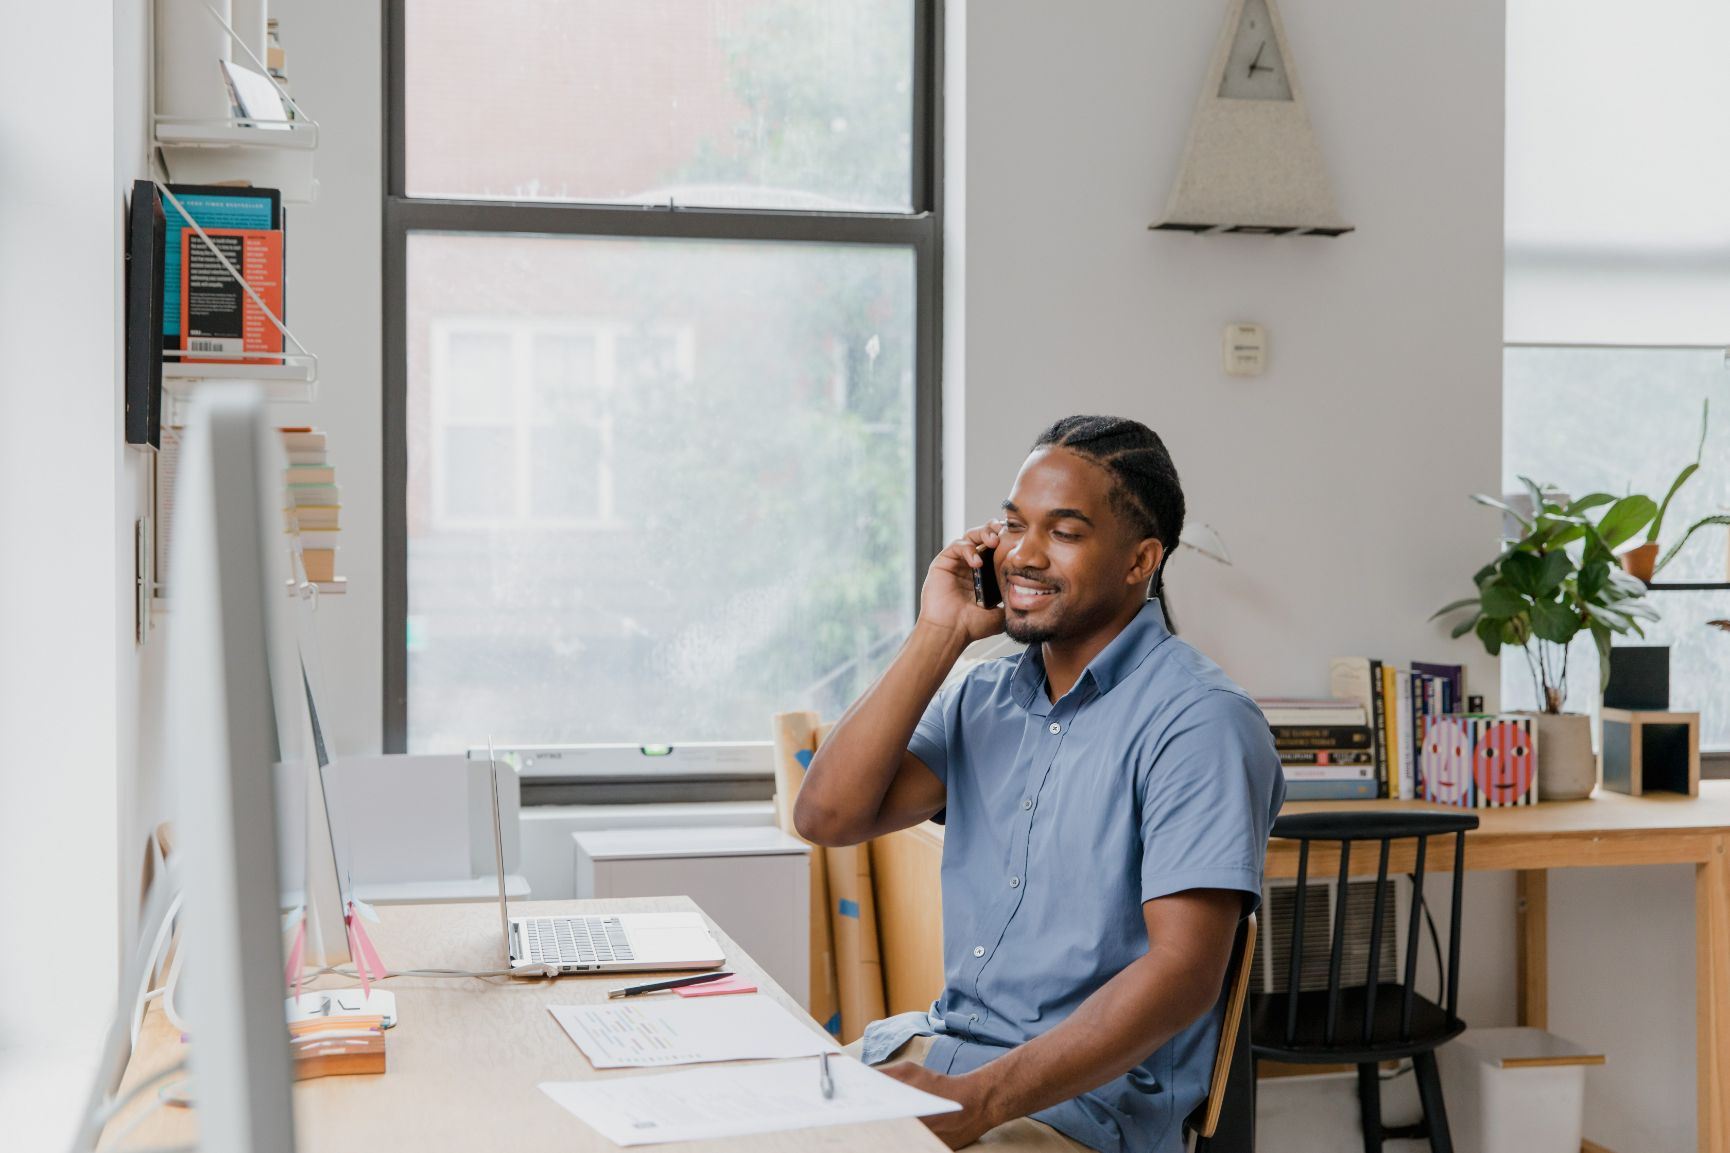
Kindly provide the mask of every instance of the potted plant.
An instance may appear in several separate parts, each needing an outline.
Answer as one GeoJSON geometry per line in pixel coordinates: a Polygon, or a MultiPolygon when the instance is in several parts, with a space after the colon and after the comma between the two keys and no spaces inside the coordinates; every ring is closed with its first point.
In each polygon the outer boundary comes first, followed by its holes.
{"type": "Polygon", "coordinates": [[[1590,632],[1600,655],[1600,693],[1608,679],[1611,638],[1616,634],[1644,635],[1639,622],[1657,619],[1657,613],[1644,603],[1645,585],[1618,566],[1614,550],[1648,525],[1658,510],[1649,496],[1596,493],[1566,502],[1522,477],[1533,507],[1530,515],[1480,493],[1472,499],[1510,515],[1520,527],[1519,536],[1505,540],[1502,553],[1473,576],[1478,593],[1439,609],[1431,619],[1469,610],[1471,614],[1453,628],[1454,638],[1473,631],[1493,657],[1506,645],[1523,649],[1537,698],[1539,796],[1546,800],[1577,799],[1591,794],[1597,774],[1588,715],[1563,713],[1567,687],[1569,643],[1582,631],[1590,632]],[[1586,514],[1601,507],[1605,509],[1595,523],[1586,514]]]}
{"type": "Polygon", "coordinates": [[[1730,523],[1730,516],[1720,515],[1708,516],[1690,525],[1681,538],[1659,559],[1658,554],[1663,523],[1672,499],[1683,486],[1700,468],[1708,429],[1709,400],[1703,400],[1701,432],[1695,460],[1683,468],[1673,482],[1650,522],[1644,543],[1622,554],[1621,562],[1627,572],[1644,582],[1650,582],[1675,556],[1696,530],[1709,525],[1730,523]]]}

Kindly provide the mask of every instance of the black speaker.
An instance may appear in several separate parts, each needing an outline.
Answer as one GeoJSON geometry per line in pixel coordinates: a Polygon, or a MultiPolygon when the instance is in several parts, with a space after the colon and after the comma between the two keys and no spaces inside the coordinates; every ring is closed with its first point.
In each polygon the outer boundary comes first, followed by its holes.
{"type": "Polygon", "coordinates": [[[1669,709],[1669,646],[1627,646],[1611,648],[1610,653],[1610,674],[1602,703],[1607,707],[1639,711],[1664,711],[1669,709]]]}

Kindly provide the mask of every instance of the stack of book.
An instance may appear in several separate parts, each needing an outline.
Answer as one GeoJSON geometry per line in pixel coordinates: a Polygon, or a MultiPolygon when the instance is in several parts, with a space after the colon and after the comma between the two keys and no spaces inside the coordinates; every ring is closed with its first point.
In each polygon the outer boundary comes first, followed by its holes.
{"type": "Polygon", "coordinates": [[[329,462],[325,432],[307,427],[287,427],[279,430],[287,459],[285,474],[285,529],[298,536],[305,579],[316,584],[337,586],[339,592],[343,580],[335,574],[340,527],[340,490],[335,480],[335,469],[329,462]]]}
{"type": "Polygon", "coordinates": [[[1351,701],[1363,708],[1374,734],[1372,744],[1376,760],[1377,796],[1412,799],[1426,796],[1422,772],[1424,737],[1437,718],[1466,711],[1463,666],[1413,662],[1408,670],[1397,668],[1393,663],[1365,657],[1339,657],[1330,661],[1330,691],[1339,698],[1351,701]]]}
{"type": "Polygon", "coordinates": [[[1320,699],[1266,698],[1257,701],[1271,728],[1286,781],[1288,800],[1339,800],[1374,799],[1378,794],[1377,760],[1374,750],[1374,733],[1364,706],[1350,699],[1320,699]]]}

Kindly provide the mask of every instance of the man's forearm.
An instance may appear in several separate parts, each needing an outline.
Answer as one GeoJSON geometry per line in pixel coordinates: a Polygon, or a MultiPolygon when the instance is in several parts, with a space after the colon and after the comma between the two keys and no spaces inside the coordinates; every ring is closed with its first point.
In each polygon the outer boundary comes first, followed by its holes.
{"type": "Polygon", "coordinates": [[[1198,965],[1192,955],[1175,950],[1154,949],[1131,964],[1085,1000],[1066,1021],[967,1076],[980,1079],[987,1110],[993,1125],[1034,1113],[1094,1089],[1133,1068],[1212,1007],[1217,1000],[1222,976],[1209,965],[1198,965]]]}
{"type": "Polygon", "coordinates": [[[869,838],[917,723],[967,644],[965,635],[921,620],[885,673],[843,716],[824,740],[802,783],[796,805],[796,822],[801,831],[825,843],[869,838]]]}

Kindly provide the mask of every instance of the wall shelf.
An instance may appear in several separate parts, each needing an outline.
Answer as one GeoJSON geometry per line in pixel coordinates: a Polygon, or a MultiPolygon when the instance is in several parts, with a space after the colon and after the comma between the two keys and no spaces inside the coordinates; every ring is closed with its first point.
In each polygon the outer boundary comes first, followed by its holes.
{"type": "Polygon", "coordinates": [[[319,135],[317,121],[302,119],[269,123],[240,119],[196,120],[155,117],[154,138],[172,183],[211,184],[241,180],[255,187],[277,188],[286,203],[312,203],[318,190],[314,161],[319,135]]]}
{"type": "Polygon", "coordinates": [[[1730,590],[1730,582],[1653,582],[1646,585],[1647,591],[1652,592],[1675,591],[1715,591],[1730,590]]]}

